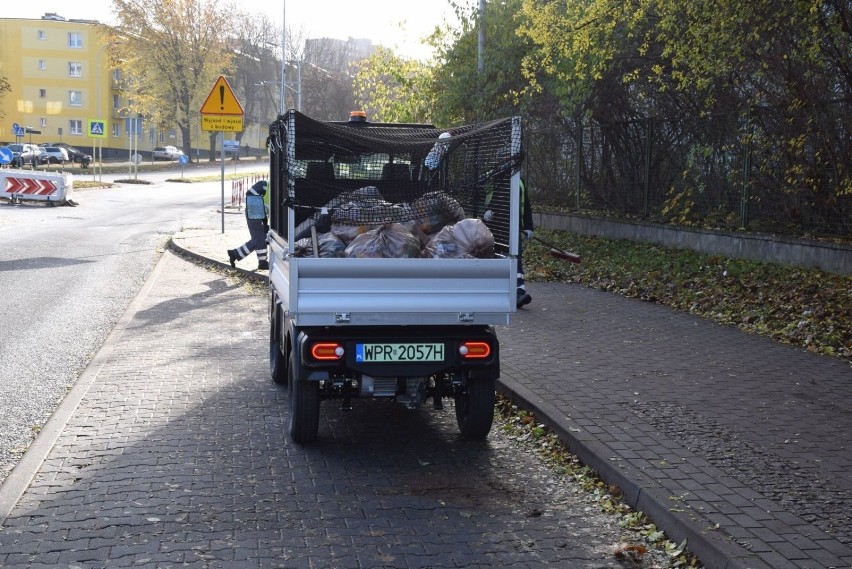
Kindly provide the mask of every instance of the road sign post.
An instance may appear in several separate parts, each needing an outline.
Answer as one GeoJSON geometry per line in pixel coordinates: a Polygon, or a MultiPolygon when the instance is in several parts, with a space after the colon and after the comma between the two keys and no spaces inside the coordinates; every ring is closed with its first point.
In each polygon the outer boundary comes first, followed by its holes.
{"type": "Polygon", "coordinates": [[[102,172],[102,140],[107,137],[107,121],[100,119],[88,119],[87,124],[87,137],[97,139],[97,148],[93,143],[93,149],[101,152],[95,151],[95,166],[93,169],[93,179],[100,179],[102,172]]]}
{"type": "Polygon", "coordinates": [[[201,118],[201,129],[205,131],[218,131],[221,143],[221,232],[225,232],[224,217],[225,176],[224,169],[225,154],[224,149],[224,131],[239,132],[243,130],[243,119],[244,111],[228,82],[224,76],[219,76],[200,110],[201,118]]]}
{"type": "Polygon", "coordinates": [[[184,177],[184,166],[189,162],[189,158],[185,153],[184,155],[183,153],[179,156],[178,161],[181,166],[181,179],[185,178],[184,177]]]}

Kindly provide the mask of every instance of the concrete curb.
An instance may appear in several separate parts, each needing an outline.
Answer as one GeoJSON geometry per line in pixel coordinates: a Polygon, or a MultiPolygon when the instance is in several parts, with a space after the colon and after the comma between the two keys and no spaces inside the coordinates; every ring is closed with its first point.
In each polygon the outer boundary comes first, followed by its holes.
{"type": "Polygon", "coordinates": [[[235,273],[239,276],[258,283],[268,283],[268,274],[251,271],[238,267],[231,267],[230,265],[193,252],[177,244],[173,237],[169,239],[168,246],[174,252],[180,255],[194,260],[199,262],[213,265],[221,269],[235,273]]]}

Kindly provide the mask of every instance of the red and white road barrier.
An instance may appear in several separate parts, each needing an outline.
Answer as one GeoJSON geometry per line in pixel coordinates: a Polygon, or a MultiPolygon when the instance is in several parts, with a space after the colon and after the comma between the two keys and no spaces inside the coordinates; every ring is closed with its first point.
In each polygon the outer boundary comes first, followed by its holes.
{"type": "Polygon", "coordinates": [[[0,170],[0,196],[15,201],[32,200],[58,203],[63,204],[68,200],[73,186],[73,175],[66,173],[39,173],[20,170],[0,170]]]}
{"type": "Polygon", "coordinates": [[[237,208],[241,209],[243,204],[245,192],[245,180],[232,180],[232,186],[231,207],[237,208]]]}

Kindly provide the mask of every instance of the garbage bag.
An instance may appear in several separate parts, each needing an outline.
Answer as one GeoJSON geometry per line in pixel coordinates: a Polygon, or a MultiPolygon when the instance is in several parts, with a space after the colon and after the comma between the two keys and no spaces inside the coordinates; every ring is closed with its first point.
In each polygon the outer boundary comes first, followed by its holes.
{"type": "Polygon", "coordinates": [[[494,236],[482,220],[473,218],[466,218],[452,225],[445,226],[431,239],[424,249],[423,257],[440,258],[494,258],[494,236]]]}
{"type": "Polygon", "coordinates": [[[331,226],[331,232],[335,235],[347,246],[358,236],[376,228],[380,225],[349,225],[335,224],[331,226]]]}
{"type": "Polygon", "coordinates": [[[465,218],[465,213],[463,208],[455,198],[442,191],[426,193],[411,204],[414,211],[414,216],[419,230],[428,235],[434,235],[445,226],[459,221],[465,218]]]}
{"type": "MultiPolygon", "coordinates": [[[[330,232],[317,235],[319,254],[319,258],[325,258],[344,257],[346,246],[339,237],[330,232]]],[[[296,241],[294,248],[294,256],[299,257],[314,257],[312,238],[308,237],[296,241]]]]}
{"type": "Polygon", "coordinates": [[[345,256],[352,258],[417,258],[421,256],[421,249],[419,240],[401,224],[386,224],[357,236],[352,241],[346,248],[345,256]]]}

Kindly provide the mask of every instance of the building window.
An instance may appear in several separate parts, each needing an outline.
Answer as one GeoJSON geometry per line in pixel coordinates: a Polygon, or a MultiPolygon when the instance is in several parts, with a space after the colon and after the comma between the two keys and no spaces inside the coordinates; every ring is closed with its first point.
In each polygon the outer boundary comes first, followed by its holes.
{"type": "Polygon", "coordinates": [[[83,133],[82,128],[82,120],[69,120],[69,133],[73,135],[80,135],[83,133]]]}
{"type": "Polygon", "coordinates": [[[46,118],[40,118],[40,127],[44,128],[48,126],[46,118]]]}
{"type": "Polygon", "coordinates": [[[82,64],[79,62],[69,62],[68,67],[70,77],[82,77],[82,64]]]}
{"type": "Polygon", "coordinates": [[[125,123],[126,132],[129,139],[136,135],[136,139],[141,138],[142,132],[141,125],[142,119],[138,117],[126,119],[126,125],[125,123]]]}
{"type": "Polygon", "coordinates": [[[73,48],[83,48],[82,41],[82,34],[79,32],[68,32],[68,47],[73,48]]]}
{"type": "Polygon", "coordinates": [[[112,77],[113,81],[120,81],[122,77],[122,74],[120,69],[114,69],[112,73],[112,77]]]}
{"type": "Polygon", "coordinates": [[[46,98],[46,89],[42,89],[44,88],[40,89],[39,90],[39,97],[42,98],[46,98]]]}
{"type": "Polygon", "coordinates": [[[46,39],[46,35],[44,30],[38,30],[37,33],[37,38],[39,41],[43,41],[46,39]]]}
{"type": "Polygon", "coordinates": [[[111,97],[113,97],[113,109],[119,109],[121,105],[120,104],[120,96],[115,94],[111,97]]]}
{"type": "Polygon", "coordinates": [[[82,106],[82,91],[69,91],[69,106],[82,106]]]}
{"type": "Polygon", "coordinates": [[[112,128],[112,133],[113,137],[121,138],[121,128],[119,124],[115,123],[113,123],[112,128]]]}
{"type": "Polygon", "coordinates": [[[38,60],[38,66],[39,70],[43,70],[42,71],[46,69],[46,61],[44,60],[38,60]]]}

